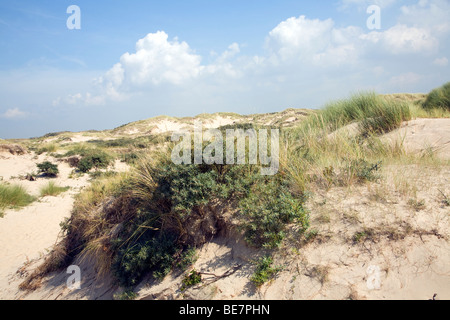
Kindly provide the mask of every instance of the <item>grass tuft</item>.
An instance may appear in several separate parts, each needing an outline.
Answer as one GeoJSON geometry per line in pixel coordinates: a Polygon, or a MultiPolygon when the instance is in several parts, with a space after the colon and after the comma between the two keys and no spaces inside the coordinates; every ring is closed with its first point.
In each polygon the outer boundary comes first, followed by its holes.
{"type": "Polygon", "coordinates": [[[0,212],[2,212],[8,208],[20,208],[26,206],[35,201],[35,197],[31,196],[25,189],[25,188],[19,185],[14,185],[0,184],[0,212]]]}
{"type": "Polygon", "coordinates": [[[41,197],[50,196],[57,196],[62,193],[65,192],[71,188],[69,187],[61,187],[56,185],[54,181],[50,181],[47,185],[43,186],[40,190],[40,195],[41,197]]]}

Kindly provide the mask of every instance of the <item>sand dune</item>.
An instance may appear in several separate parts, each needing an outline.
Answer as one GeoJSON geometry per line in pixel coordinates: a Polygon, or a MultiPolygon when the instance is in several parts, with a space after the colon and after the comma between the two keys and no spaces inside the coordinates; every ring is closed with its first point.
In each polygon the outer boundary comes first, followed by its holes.
{"type": "MultiPolygon", "coordinates": [[[[307,203],[311,213],[312,226],[319,231],[320,238],[300,248],[285,245],[275,256],[275,263],[284,267],[275,279],[258,289],[249,283],[259,252],[246,246],[238,232],[230,237],[218,237],[198,250],[199,258],[193,267],[204,274],[205,284],[181,292],[180,285],[183,275],[174,271],[161,282],[146,279],[136,290],[139,299],[325,299],[430,299],[434,296],[439,299],[450,299],[450,209],[442,203],[441,193],[450,194],[450,170],[449,166],[422,168],[413,165],[406,167],[383,167],[385,179],[381,182],[344,188],[336,188],[313,195],[307,203]],[[424,199],[424,206],[419,210],[412,209],[395,178],[394,172],[402,172],[401,178],[417,188],[414,192],[417,199],[424,199]],[[350,239],[360,230],[371,230],[372,241],[356,244],[350,239]]],[[[87,176],[75,179],[67,178],[72,169],[62,162],[59,166],[61,174],[55,181],[58,185],[72,187],[69,191],[57,197],[47,197],[20,210],[8,210],[4,218],[0,220],[0,299],[111,299],[122,290],[114,285],[110,277],[98,279],[88,261],[75,261],[82,269],[82,289],[72,291],[67,288],[66,282],[68,275],[64,272],[53,274],[44,279],[42,287],[33,292],[19,291],[18,285],[33,269],[58,240],[60,222],[71,214],[73,196],[89,183],[87,176]]],[[[417,119],[404,124],[401,128],[384,136],[387,141],[401,141],[409,151],[421,153],[431,148],[444,158],[450,159],[450,119],[417,119]]],[[[48,183],[45,178],[35,182],[20,181],[15,178],[35,170],[36,164],[47,159],[44,155],[36,157],[33,153],[18,155],[2,153],[0,160],[0,176],[7,182],[19,183],[36,195],[41,185],[48,183]]],[[[179,126],[165,120],[159,130],[179,130],[179,126]]],[[[210,126],[222,125],[230,121],[216,119],[210,126]]],[[[123,166],[118,170],[127,170],[127,166],[123,166]]]]}

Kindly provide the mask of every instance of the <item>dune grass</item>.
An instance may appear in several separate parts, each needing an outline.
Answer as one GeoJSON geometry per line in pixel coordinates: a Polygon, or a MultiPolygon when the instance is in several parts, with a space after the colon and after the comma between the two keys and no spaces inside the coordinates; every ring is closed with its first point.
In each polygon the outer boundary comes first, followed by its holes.
{"type": "Polygon", "coordinates": [[[431,91],[428,95],[424,103],[423,104],[423,108],[427,110],[436,109],[441,109],[445,110],[450,111],[450,81],[442,86],[431,91]]]}
{"type": "Polygon", "coordinates": [[[411,119],[419,114],[424,115],[435,112],[441,114],[445,111],[423,110],[420,104],[410,103],[396,99],[387,98],[371,92],[357,94],[347,99],[331,103],[317,113],[310,116],[297,127],[283,131],[283,144],[280,161],[286,174],[293,180],[298,192],[310,190],[315,183],[329,189],[332,185],[346,186],[376,179],[385,166],[391,164],[407,164],[416,163],[437,164],[442,163],[431,154],[420,157],[407,153],[401,140],[391,144],[382,139],[382,135],[400,127],[403,122],[411,119]]]}
{"type": "Polygon", "coordinates": [[[25,188],[19,185],[14,185],[0,184],[0,215],[2,216],[3,211],[8,208],[19,208],[24,207],[35,201],[35,197],[31,196],[25,189],[25,188]]]}
{"type": "Polygon", "coordinates": [[[57,196],[62,193],[65,192],[71,188],[69,187],[63,187],[57,186],[55,182],[54,181],[50,181],[47,185],[43,186],[40,190],[40,195],[41,197],[50,196],[57,196]]]}

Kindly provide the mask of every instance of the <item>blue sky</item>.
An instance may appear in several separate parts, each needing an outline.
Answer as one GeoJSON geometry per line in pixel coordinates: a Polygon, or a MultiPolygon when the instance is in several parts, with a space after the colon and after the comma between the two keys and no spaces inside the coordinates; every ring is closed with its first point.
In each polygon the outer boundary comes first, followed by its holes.
{"type": "Polygon", "coordinates": [[[357,91],[374,90],[380,93],[407,92],[426,92],[449,81],[450,37],[450,0],[418,0],[410,1],[388,0],[272,1],[264,0],[140,1],[98,0],[0,1],[0,138],[25,138],[63,130],[75,131],[113,128],[122,124],[163,114],[173,116],[192,116],[205,112],[230,111],[244,114],[280,111],[289,108],[319,108],[331,100],[344,98],[357,91]],[[65,24],[70,15],[66,11],[70,5],[78,5],[81,13],[81,30],[69,30],[65,24]],[[370,4],[380,7],[381,29],[369,29],[366,22],[371,15],[366,12],[370,4]]]}

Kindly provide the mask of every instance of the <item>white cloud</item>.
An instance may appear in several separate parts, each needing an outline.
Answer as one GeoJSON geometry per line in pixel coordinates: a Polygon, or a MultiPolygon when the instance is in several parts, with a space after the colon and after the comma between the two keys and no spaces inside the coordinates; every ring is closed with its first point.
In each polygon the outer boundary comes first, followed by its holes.
{"type": "Polygon", "coordinates": [[[401,15],[399,18],[399,22],[418,27],[425,28],[437,35],[446,34],[450,32],[450,23],[449,19],[450,15],[450,2],[447,0],[420,0],[417,4],[411,5],[405,5],[401,7],[401,15]]]}
{"type": "Polygon", "coordinates": [[[7,109],[3,114],[0,114],[0,118],[10,119],[21,118],[27,116],[27,113],[22,111],[18,108],[7,109]]]}
{"type": "Polygon", "coordinates": [[[448,59],[445,57],[441,57],[443,58],[436,58],[433,62],[433,64],[441,67],[446,67],[448,64],[448,59]]]}
{"type": "Polygon", "coordinates": [[[331,33],[334,23],[329,19],[322,21],[318,19],[310,20],[303,16],[298,18],[292,17],[282,22],[272,30],[269,33],[266,43],[267,47],[282,60],[300,59],[310,57],[314,54],[322,52],[328,47],[331,39],[331,33]]]}
{"type": "Polygon", "coordinates": [[[405,26],[407,25],[399,24],[384,31],[373,31],[367,34],[360,35],[361,39],[366,40],[378,46],[387,52],[397,55],[398,54],[418,53],[423,52],[427,53],[436,51],[439,44],[439,40],[432,36],[428,30],[420,28],[405,26]]]}
{"type": "MultiPolygon", "coordinates": [[[[305,16],[292,17],[281,22],[268,33],[264,44],[266,51],[260,55],[248,57],[238,43],[233,43],[222,53],[210,52],[210,64],[202,64],[202,59],[187,43],[176,38],[169,40],[169,36],[163,31],[149,34],[137,41],[135,52],[123,54],[115,65],[95,81],[95,85],[85,93],[74,94],[55,100],[54,104],[83,105],[103,105],[109,102],[118,102],[141,96],[154,104],[189,105],[212,103],[220,99],[231,104],[240,101],[244,102],[243,96],[256,97],[265,103],[270,103],[269,95],[273,93],[275,99],[283,93],[284,104],[298,98],[297,88],[309,88],[326,85],[335,87],[322,90],[340,92],[339,88],[367,86],[378,82],[377,89],[383,89],[391,85],[401,90],[402,86],[415,89],[414,85],[424,83],[423,72],[418,71],[416,62],[425,57],[429,62],[431,54],[442,56],[441,49],[444,38],[422,23],[413,23],[407,20],[421,13],[430,15],[438,4],[442,4],[439,0],[431,1],[422,0],[415,6],[403,6],[399,13],[401,18],[389,29],[372,31],[351,25],[344,27],[338,26],[333,19],[309,19],[305,16]]],[[[349,0],[342,3],[357,5],[367,5],[368,1],[349,0]]],[[[438,58],[432,62],[440,66],[448,64],[447,58],[438,58]]],[[[391,6],[395,1],[379,1],[375,3],[383,7],[391,6]]]]}
{"type": "Polygon", "coordinates": [[[123,81],[131,85],[139,85],[137,86],[152,84],[156,85],[163,83],[180,84],[187,80],[194,78],[198,76],[202,68],[200,64],[201,60],[200,56],[194,54],[186,42],[178,42],[177,39],[168,42],[168,35],[162,31],[148,34],[145,38],[139,40],[136,45],[136,52],[131,54],[126,52],[120,59],[120,64],[116,65],[114,70],[110,70],[111,74],[105,76],[108,81],[116,81],[115,86],[123,81]]]}

